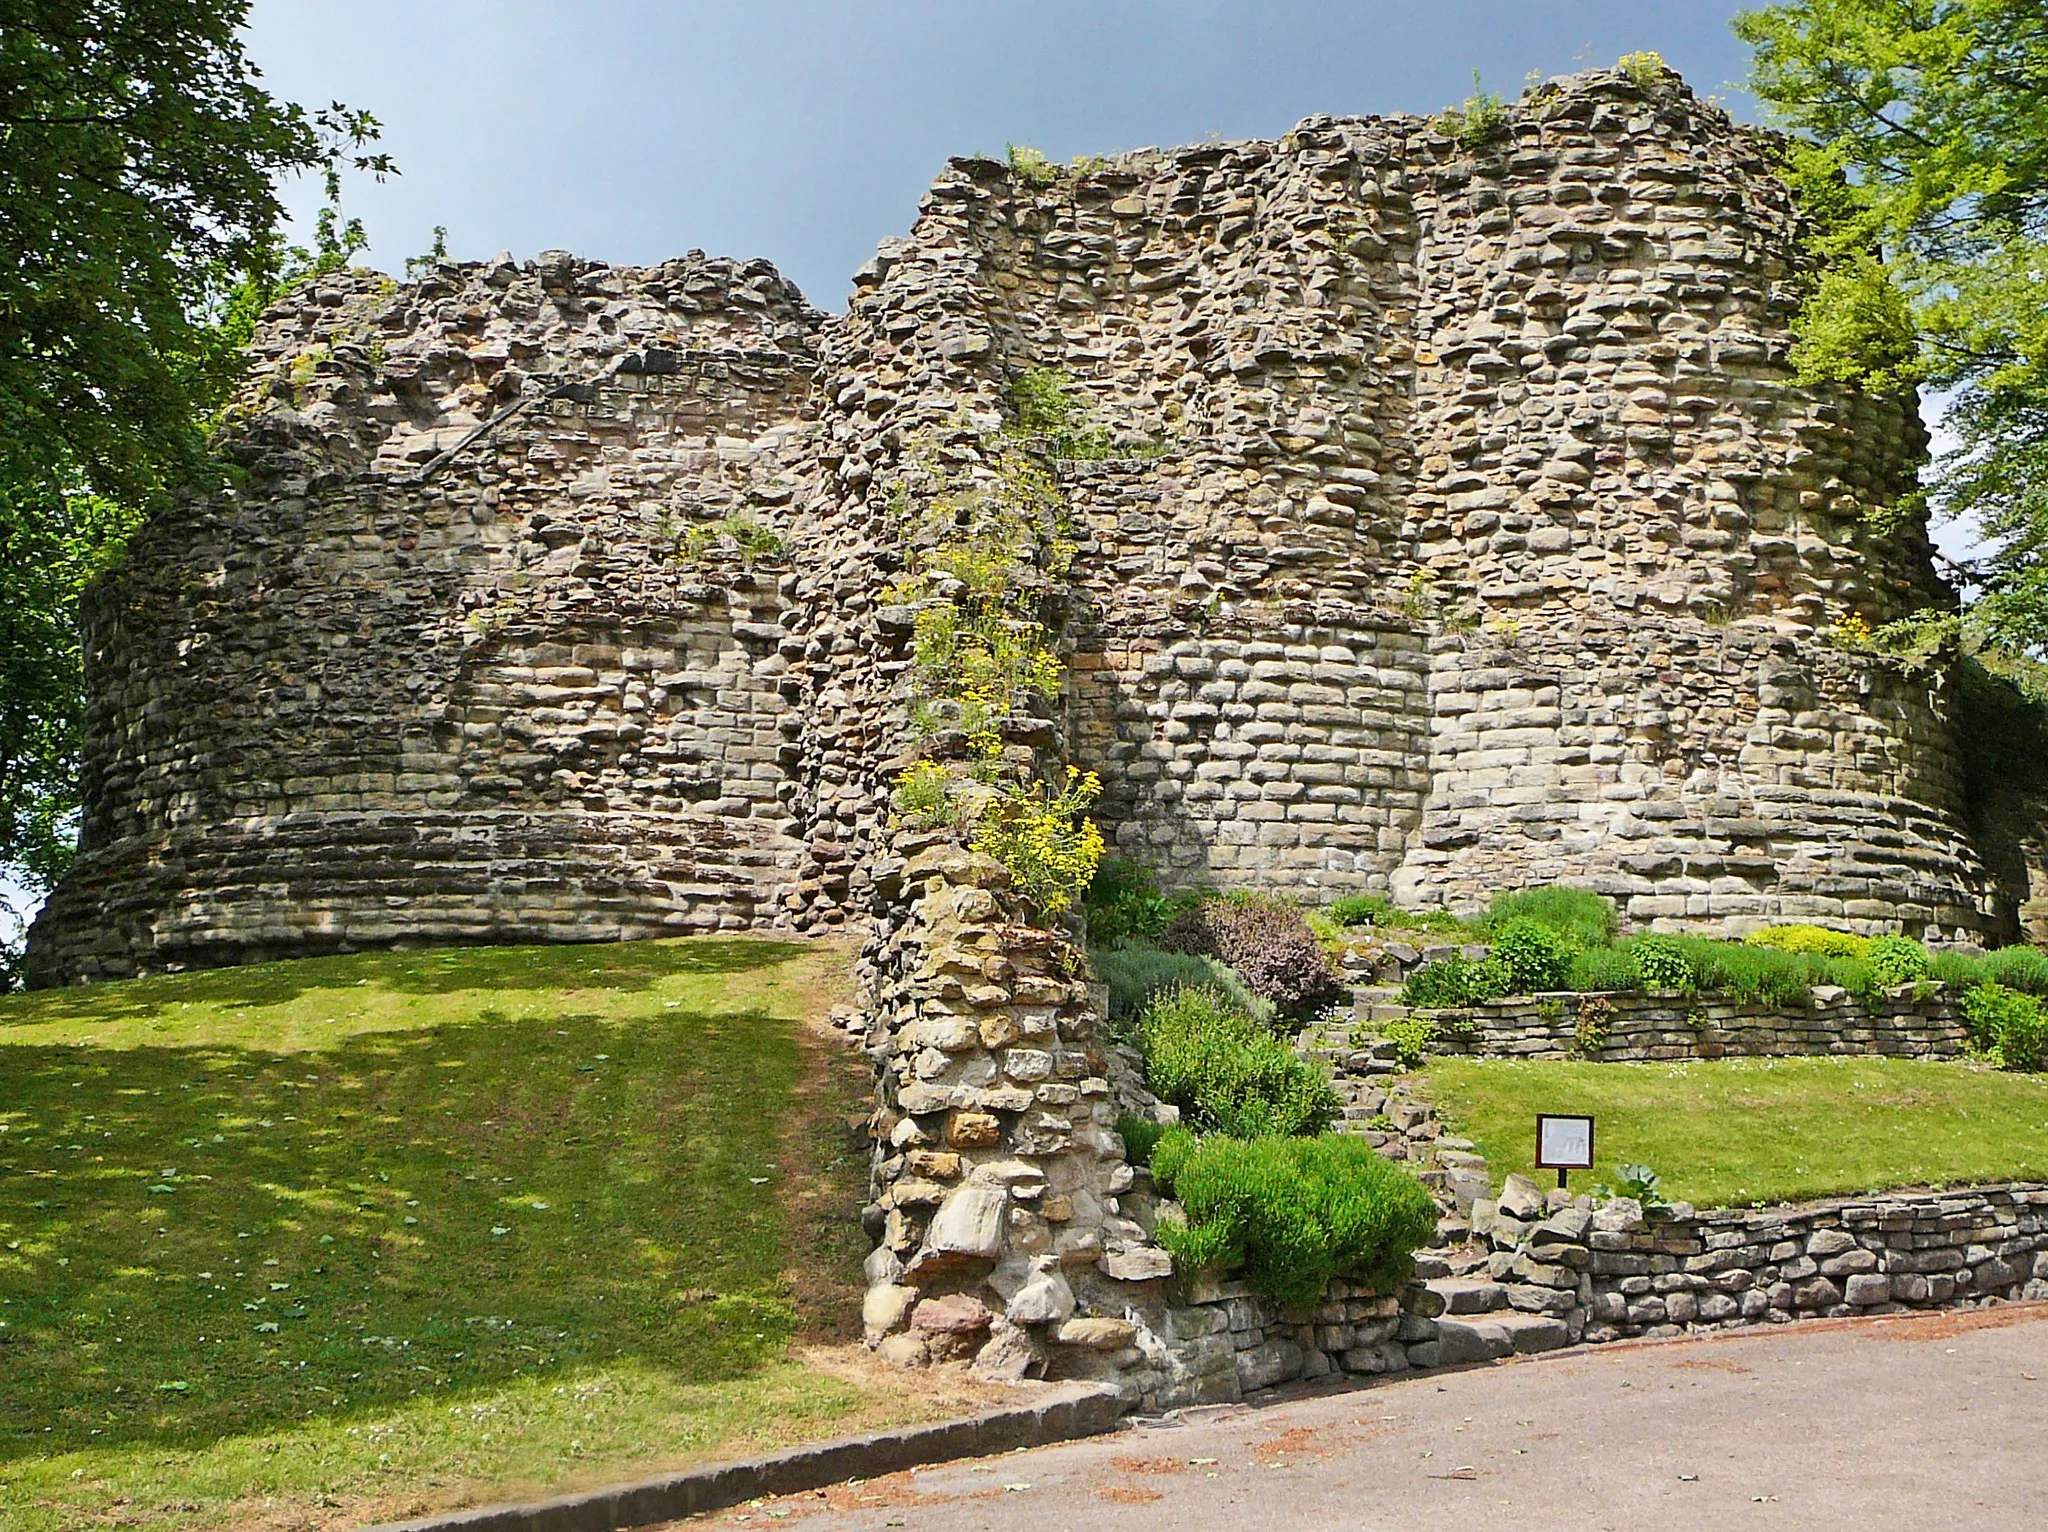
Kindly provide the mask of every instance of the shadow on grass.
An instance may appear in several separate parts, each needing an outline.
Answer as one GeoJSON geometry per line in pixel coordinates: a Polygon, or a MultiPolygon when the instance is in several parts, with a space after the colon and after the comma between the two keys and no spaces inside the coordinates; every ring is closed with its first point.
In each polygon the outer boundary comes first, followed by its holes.
{"type": "MultiPolygon", "coordinates": [[[[177,1447],[283,1428],[311,1416],[347,1416],[633,1357],[704,1383],[742,1374],[779,1353],[794,1320],[779,1279],[789,1260],[779,1196],[783,1122],[804,1066],[796,1023],[757,1014],[698,1015],[682,1009],[636,1020],[565,1015],[357,1035],[317,1055],[220,1048],[0,1046],[0,1460],[143,1441],[177,1447]]],[[[394,981],[479,985],[507,973],[502,949],[440,956],[389,955],[394,981]]],[[[602,964],[612,984],[706,965],[705,943],[686,951],[650,945],[556,956],[602,964]]],[[[707,959],[751,966],[788,945],[733,942],[707,959]]],[[[175,980],[263,990],[247,972],[175,980]]]]}
{"type": "Polygon", "coordinates": [[[0,1038],[8,1025],[68,1021],[101,1022],[149,1015],[177,1002],[231,1007],[284,1004],[312,991],[354,985],[360,980],[398,992],[434,994],[477,989],[518,988],[641,990],[674,975],[743,973],[771,967],[811,950],[806,943],[768,939],[700,937],[624,943],[452,947],[317,957],[68,988],[0,998],[0,1038]]]}

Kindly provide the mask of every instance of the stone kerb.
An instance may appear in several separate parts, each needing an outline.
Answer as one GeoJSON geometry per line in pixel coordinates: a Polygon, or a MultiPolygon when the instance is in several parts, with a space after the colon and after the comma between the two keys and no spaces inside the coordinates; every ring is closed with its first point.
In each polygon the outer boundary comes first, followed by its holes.
{"type": "MultiPolygon", "coordinates": [[[[1943,990],[1923,995],[1908,987],[1867,1002],[1836,987],[1817,987],[1807,1010],[1781,1010],[1760,1004],[1668,992],[1565,993],[1513,997],[1464,1009],[1430,1012],[1437,1024],[1432,1051],[1446,1054],[1543,1060],[1578,1058],[1607,1062],[1646,1062],[1733,1057],[1864,1055],[1950,1059],[1967,1053],[1968,1036],[1955,995],[1943,990]]],[[[1321,1040],[1340,1068],[1375,1074],[1392,1067],[1391,1060],[1327,1035],[1321,1040]]],[[[1357,1020],[1373,1028],[1418,1014],[1412,1007],[1361,999],[1357,1020]]]]}

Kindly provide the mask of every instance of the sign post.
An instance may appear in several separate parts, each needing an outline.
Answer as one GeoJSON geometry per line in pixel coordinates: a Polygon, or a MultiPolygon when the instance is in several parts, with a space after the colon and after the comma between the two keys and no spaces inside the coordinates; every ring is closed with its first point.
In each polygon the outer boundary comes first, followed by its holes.
{"type": "Polygon", "coordinates": [[[1568,1189],[1568,1171],[1575,1169],[1591,1169],[1594,1164],[1594,1117],[1544,1113],[1537,1116],[1537,1150],[1535,1163],[1540,1169],[1557,1169],[1559,1189],[1568,1189]]]}

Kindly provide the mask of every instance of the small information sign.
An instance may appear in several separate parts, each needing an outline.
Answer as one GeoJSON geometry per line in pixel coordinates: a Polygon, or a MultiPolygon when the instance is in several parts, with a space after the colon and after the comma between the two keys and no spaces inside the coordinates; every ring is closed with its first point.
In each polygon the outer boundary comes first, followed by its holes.
{"type": "Polygon", "coordinates": [[[1566,1172],[1575,1169],[1591,1169],[1594,1164],[1594,1118],[1590,1116],[1555,1114],[1539,1114],[1537,1120],[1537,1144],[1536,1165],[1540,1168],[1558,1170],[1560,1188],[1566,1185],[1566,1172]]]}

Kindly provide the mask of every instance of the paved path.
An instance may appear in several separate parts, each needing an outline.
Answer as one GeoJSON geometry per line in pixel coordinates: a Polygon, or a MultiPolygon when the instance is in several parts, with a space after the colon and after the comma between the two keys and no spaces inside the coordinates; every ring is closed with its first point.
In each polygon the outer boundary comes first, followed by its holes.
{"type": "Polygon", "coordinates": [[[1825,1526],[1921,1528],[2048,1525],[2048,1307],[2029,1305],[1965,1314],[1831,1322],[1581,1351],[1253,1407],[1224,1406],[1102,1437],[748,1506],[688,1525],[885,1529],[948,1532],[1156,1529],[1276,1532],[1423,1527],[1450,1513],[1518,1532],[1540,1529],[1804,1529],[1825,1526]]]}

